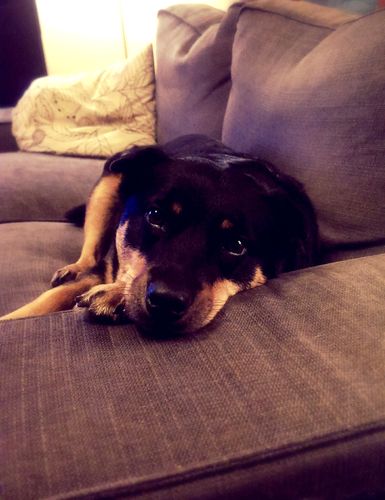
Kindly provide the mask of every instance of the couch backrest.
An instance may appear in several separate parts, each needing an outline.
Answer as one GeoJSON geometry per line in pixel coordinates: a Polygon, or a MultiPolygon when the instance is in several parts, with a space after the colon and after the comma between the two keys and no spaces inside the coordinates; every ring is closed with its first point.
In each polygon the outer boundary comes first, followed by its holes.
{"type": "MultiPolygon", "coordinates": [[[[157,81],[158,128],[159,138],[166,141],[173,136],[194,132],[222,138],[224,143],[237,150],[255,155],[270,161],[303,182],[317,210],[323,242],[329,246],[352,244],[373,244],[385,238],[385,10],[361,17],[305,2],[293,2],[289,0],[256,0],[235,4],[220,21],[219,14],[212,23],[208,22],[191,43],[174,36],[165,12],[160,17],[157,59],[158,67],[157,81]],[[167,58],[162,43],[166,27],[169,50],[167,58]],[[225,33],[226,44],[221,43],[220,33],[225,33]],[[228,79],[231,66],[231,87],[228,79]],[[195,52],[199,57],[190,57],[195,52]]],[[[183,6],[189,17],[195,12],[197,23],[199,7],[183,6]]],[[[181,7],[174,7],[172,14],[181,13],[181,7]]]]}

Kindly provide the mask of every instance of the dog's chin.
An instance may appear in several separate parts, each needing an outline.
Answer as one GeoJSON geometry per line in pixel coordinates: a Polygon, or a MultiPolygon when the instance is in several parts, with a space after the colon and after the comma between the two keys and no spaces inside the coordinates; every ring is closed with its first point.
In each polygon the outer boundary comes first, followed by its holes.
{"type": "Polygon", "coordinates": [[[149,319],[149,320],[141,322],[135,321],[138,329],[142,335],[150,339],[165,340],[169,339],[182,338],[194,331],[177,324],[171,324],[166,322],[154,321],[149,319]]]}
{"type": "Polygon", "coordinates": [[[142,334],[147,337],[161,339],[165,339],[185,336],[196,332],[202,328],[206,323],[196,318],[191,318],[187,312],[186,317],[183,317],[176,321],[169,321],[160,317],[151,317],[143,307],[136,307],[131,303],[130,305],[126,305],[125,310],[131,321],[133,321],[142,334]]]}

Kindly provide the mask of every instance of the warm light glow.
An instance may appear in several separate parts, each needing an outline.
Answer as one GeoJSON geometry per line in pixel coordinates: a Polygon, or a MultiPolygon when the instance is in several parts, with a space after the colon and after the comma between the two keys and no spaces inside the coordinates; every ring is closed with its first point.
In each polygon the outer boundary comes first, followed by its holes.
{"type": "Polygon", "coordinates": [[[91,0],[36,0],[48,73],[53,74],[65,74],[100,69],[125,57],[124,42],[122,37],[121,20],[118,0],[109,0],[105,1],[91,0]]]}
{"type": "Polygon", "coordinates": [[[65,74],[100,69],[125,58],[131,58],[147,44],[153,41],[156,28],[156,18],[158,10],[173,4],[190,3],[205,3],[225,10],[232,1],[228,0],[202,0],[194,2],[193,0],[60,0],[36,0],[42,34],[43,44],[47,66],[49,74],[65,74]]]}
{"type": "Polygon", "coordinates": [[[192,4],[197,3],[210,5],[219,9],[226,10],[234,0],[200,0],[196,1],[192,0],[151,0],[143,1],[121,0],[123,23],[129,58],[133,56],[147,44],[153,41],[156,33],[157,15],[158,11],[171,5],[180,4],[192,4]]]}

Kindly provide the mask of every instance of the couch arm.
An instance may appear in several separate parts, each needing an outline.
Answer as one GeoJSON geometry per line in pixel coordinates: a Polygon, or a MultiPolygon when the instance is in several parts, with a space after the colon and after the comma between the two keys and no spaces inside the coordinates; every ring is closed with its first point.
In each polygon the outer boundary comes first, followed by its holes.
{"type": "Polygon", "coordinates": [[[182,338],[159,341],[142,337],[131,324],[114,326],[89,324],[79,312],[60,313],[38,318],[0,322],[1,358],[0,368],[1,394],[2,467],[0,477],[4,498],[25,498],[31,490],[37,498],[184,498],[232,498],[343,498],[368,491],[385,491],[385,364],[384,255],[330,264],[286,274],[264,286],[235,296],[214,322],[202,332],[182,338]]]}

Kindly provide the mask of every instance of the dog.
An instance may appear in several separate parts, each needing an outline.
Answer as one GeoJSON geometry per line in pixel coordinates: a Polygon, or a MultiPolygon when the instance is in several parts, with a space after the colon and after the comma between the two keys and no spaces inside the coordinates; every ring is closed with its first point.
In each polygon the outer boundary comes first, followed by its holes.
{"type": "Polygon", "coordinates": [[[265,284],[267,280],[279,274],[314,264],[318,253],[318,231],[315,211],[301,184],[265,161],[235,152],[221,143],[204,136],[190,135],[178,138],[162,146],[137,146],[117,154],[107,160],[101,177],[91,193],[86,209],[84,228],[84,243],[78,261],[57,271],[52,280],[52,288],[30,303],[3,317],[8,319],[45,314],[78,306],[87,308],[93,317],[115,321],[128,317],[144,331],[186,333],[198,330],[211,322],[230,297],[239,292],[265,284]]]}

